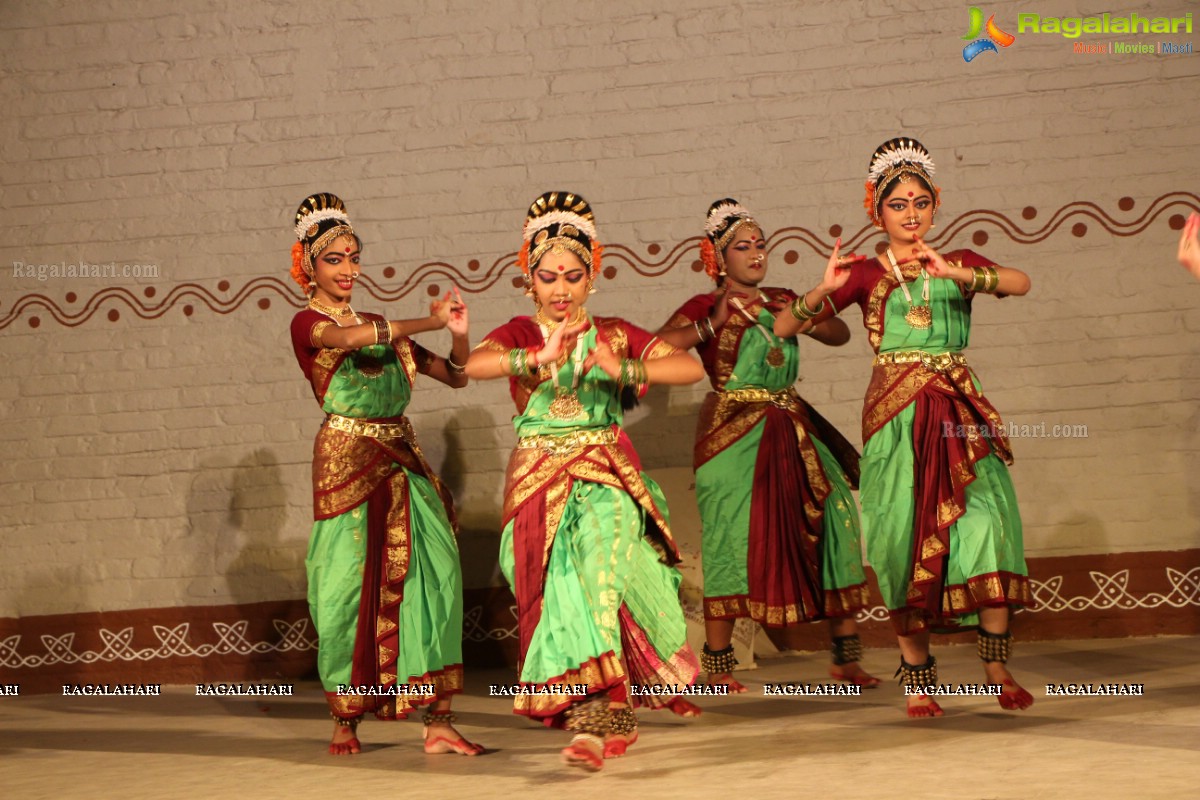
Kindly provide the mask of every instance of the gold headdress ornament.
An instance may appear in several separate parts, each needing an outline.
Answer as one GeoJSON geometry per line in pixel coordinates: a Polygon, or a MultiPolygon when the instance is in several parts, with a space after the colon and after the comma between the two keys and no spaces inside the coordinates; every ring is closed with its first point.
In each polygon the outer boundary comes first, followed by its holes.
{"type": "Polygon", "coordinates": [[[332,193],[317,193],[303,200],[295,215],[294,232],[298,241],[292,246],[292,263],[291,276],[306,293],[313,291],[315,284],[313,280],[314,272],[313,258],[338,237],[348,235],[358,238],[354,231],[342,200],[332,193]]]}
{"type": "Polygon", "coordinates": [[[602,248],[597,239],[593,213],[587,201],[579,195],[568,192],[556,191],[542,194],[531,205],[527,213],[523,231],[523,244],[518,257],[518,264],[526,280],[527,285],[531,283],[531,271],[546,253],[567,251],[576,255],[588,268],[589,288],[600,268],[602,248]]]}
{"type": "Polygon", "coordinates": [[[878,227],[882,225],[880,210],[884,195],[890,183],[895,179],[907,180],[904,176],[910,175],[919,178],[934,195],[934,213],[940,206],[940,189],[933,184],[934,164],[928,150],[917,140],[909,138],[894,138],[880,145],[873,154],[869,166],[868,178],[865,185],[866,192],[864,206],[873,223],[878,227]]]}
{"type": "Polygon", "coordinates": [[[705,230],[706,238],[701,243],[701,256],[706,272],[714,281],[725,274],[723,251],[741,228],[748,225],[758,228],[761,232],[762,227],[746,208],[731,197],[712,202],[706,217],[705,230]]]}

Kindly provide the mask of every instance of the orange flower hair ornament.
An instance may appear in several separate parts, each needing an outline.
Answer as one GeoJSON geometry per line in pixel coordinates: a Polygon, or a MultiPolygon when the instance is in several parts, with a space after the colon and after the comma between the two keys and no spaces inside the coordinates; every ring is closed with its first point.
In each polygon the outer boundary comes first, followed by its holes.
{"type": "Polygon", "coordinates": [[[706,237],[700,242],[700,253],[705,272],[712,280],[716,281],[720,273],[720,269],[715,248],[711,240],[706,237]]]}
{"type": "Polygon", "coordinates": [[[297,241],[291,248],[292,265],[290,271],[290,276],[300,287],[307,295],[312,289],[313,283],[304,268],[304,246],[303,242],[297,241]]]}

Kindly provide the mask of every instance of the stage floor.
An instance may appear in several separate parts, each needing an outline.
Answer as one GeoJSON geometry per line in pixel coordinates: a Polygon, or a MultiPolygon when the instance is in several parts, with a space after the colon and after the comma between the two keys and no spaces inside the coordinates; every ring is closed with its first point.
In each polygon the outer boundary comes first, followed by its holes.
{"type": "MultiPolygon", "coordinates": [[[[483,757],[427,756],[420,751],[420,722],[381,723],[369,718],[359,729],[365,752],[353,757],[331,757],[324,752],[331,726],[316,683],[297,684],[295,697],[264,700],[195,697],[195,687],[164,687],[161,698],[86,698],[45,695],[0,698],[0,785],[8,798],[289,798],[515,798],[549,792],[571,800],[590,797],[771,798],[1088,798],[1174,798],[1196,796],[1200,780],[1200,637],[1018,643],[1013,669],[1037,701],[1025,712],[1003,712],[992,697],[944,697],[945,718],[908,721],[900,691],[890,679],[898,658],[895,650],[868,649],[864,664],[887,683],[858,697],[765,697],[763,684],[785,682],[825,683],[826,654],[784,656],[737,675],[751,691],[735,698],[699,698],[706,711],[698,720],[682,720],[665,711],[641,714],[641,739],[624,758],[608,761],[603,772],[592,775],[563,767],[557,755],[567,735],[543,729],[511,714],[510,700],[486,696],[489,683],[511,682],[511,673],[493,670],[468,674],[468,692],[455,701],[463,733],[491,748],[483,757]],[[1144,696],[1047,696],[1046,684],[1144,684],[1144,696]]],[[[982,675],[972,644],[937,649],[942,684],[978,682],[982,675]]]]}

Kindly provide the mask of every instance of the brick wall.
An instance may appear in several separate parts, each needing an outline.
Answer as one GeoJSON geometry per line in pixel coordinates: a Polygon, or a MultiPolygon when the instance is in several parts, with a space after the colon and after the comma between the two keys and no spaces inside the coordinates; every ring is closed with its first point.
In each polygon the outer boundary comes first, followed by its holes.
{"type": "MultiPolygon", "coordinates": [[[[356,306],[402,318],[420,315],[433,285],[443,292],[453,277],[468,291],[475,339],[529,304],[510,284],[523,210],[540,190],[568,187],[592,199],[615,273],[590,306],[653,327],[706,282],[676,248],[698,233],[709,201],[733,194],[772,229],[804,228],[774,246],[771,283],[804,287],[815,281],[834,225],[858,237],[865,166],[873,147],[898,132],[917,136],[933,150],[945,203],[938,235],[1030,271],[1035,289],[1028,298],[977,303],[971,356],[993,401],[1012,423],[1087,425],[1087,438],[1018,439],[1015,473],[1031,556],[1183,549],[1197,545],[1200,289],[1174,263],[1174,220],[1196,206],[1200,63],[1195,56],[1078,56],[1063,37],[1021,35],[1013,47],[963,63],[964,4],[940,0],[918,3],[676,0],[654,12],[631,0],[561,4],[528,0],[317,3],[9,2],[0,18],[0,69],[0,334],[6,378],[0,385],[1,617],[176,606],[252,603],[302,597],[311,443],[320,415],[291,355],[286,329],[296,301],[275,279],[286,279],[292,213],[301,197],[319,189],[341,194],[366,242],[365,269],[389,297],[423,264],[442,262],[392,304],[361,297],[356,306]],[[157,274],[103,278],[17,278],[10,263],[152,265],[157,274]]],[[[493,383],[455,392],[423,383],[410,410],[426,451],[454,488],[462,510],[468,586],[492,584],[502,470],[512,438],[506,388],[493,383]]],[[[802,392],[855,440],[870,351],[854,319],[855,340],[839,351],[806,346],[802,392]]],[[[686,466],[698,389],[654,391],[629,426],[650,468],[686,466]]],[[[988,6],[1012,33],[1020,3],[988,6]]],[[[1075,3],[1043,2],[1041,13],[1078,14],[1075,3]]],[[[444,350],[449,337],[435,333],[420,340],[444,350]]]]}

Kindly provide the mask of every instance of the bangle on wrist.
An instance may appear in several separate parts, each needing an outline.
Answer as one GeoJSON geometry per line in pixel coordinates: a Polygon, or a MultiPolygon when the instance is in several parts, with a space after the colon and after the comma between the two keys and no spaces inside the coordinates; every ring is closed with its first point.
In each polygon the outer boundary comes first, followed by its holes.
{"type": "Polygon", "coordinates": [[[809,309],[805,300],[805,295],[801,295],[789,304],[789,311],[796,320],[800,322],[805,322],[812,319],[823,311],[825,307],[825,299],[821,300],[816,309],[809,309]]]}
{"type": "Polygon", "coordinates": [[[386,344],[392,341],[390,325],[386,320],[372,320],[375,333],[375,344],[386,344]]]}
{"type": "Polygon", "coordinates": [[[465,371],[465,364],[460,365],[455,362],[453,358],[453,354],[452,352],[446,356],[445,360],[449,372],[454,375],[462,375],[465,371]]]}
{"type": "Polygon", "coordinates": [[[633,387],[639,399],[644,395],[648,387],[647,373],[645,362],[641,359],[633,359],[627,358],[621,360],[618,376],[618,386],[622,388],[633,387]]]}
{"type": "Polygon", "coordinates": [[[507,374],[511,376],[518,376],[524,374],[529,374],[528,361],[528,350],[524,348],[515,348],[507,351],[507,374]]]}

